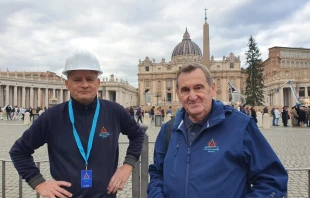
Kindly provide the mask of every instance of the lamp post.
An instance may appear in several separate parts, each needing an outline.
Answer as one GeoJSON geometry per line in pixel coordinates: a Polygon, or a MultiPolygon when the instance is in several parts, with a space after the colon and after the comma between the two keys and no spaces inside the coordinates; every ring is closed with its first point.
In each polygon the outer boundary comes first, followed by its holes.
{"type": "Polygon", "coordinates": [[[154,98],[155,96],[157,98],[157,102],[156,105],[158,105],[158,98],[161,97],[161,92],[155,92],[154,98]]]}

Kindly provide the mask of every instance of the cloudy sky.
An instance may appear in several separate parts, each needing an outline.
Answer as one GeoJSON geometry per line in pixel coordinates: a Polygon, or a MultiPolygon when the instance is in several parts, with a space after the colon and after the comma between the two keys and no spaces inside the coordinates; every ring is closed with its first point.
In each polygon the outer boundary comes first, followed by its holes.
{"type": "Polygon", "coordinates": [[[102,77],[106,77],[113,73],[116,77],[128,80],[130,84],[137,87],[137,68],[138,62],[147,56],[159,63],[162,57],[169,61],[174,47],[180,42],[187,27],[193,41],[202,48],[202,29],[204,22],[204,7],[208,9],[208,22],[210,26],[210,41],[211,53],[216,59],[220,59],[232,52],[236,55],[240,55],[244,68],[244,55],[250,35],[253,35],[261,51],[263,60],[268,57],[268,48],[275,46],[296,47],[310,48],[310,0],[304,0],[168,0],[73,0],[0,0],[0,68],[2,72],[8,68],[11,71],[51,71],[61,75],[66,58],[74,51],[78,49],[84,49],[88,50],[96,55],[104,72],[102,77]]]}

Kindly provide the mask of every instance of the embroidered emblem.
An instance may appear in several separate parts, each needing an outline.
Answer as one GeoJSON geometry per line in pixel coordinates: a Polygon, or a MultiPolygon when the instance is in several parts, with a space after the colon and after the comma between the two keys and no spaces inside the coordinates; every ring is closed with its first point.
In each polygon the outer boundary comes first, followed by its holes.
{"type": "Polygon", "coordinates": [[[102,127],[101,131],[100,132],[99,137],[104,138],[106,138],[110,136],[110,134],[105,127],[102,127]]]}
{"type": "Polygon", "coordinates": [[[219,148],[214,140],[212,139],[209,143],[208,141],[208,146],[207,146],[203,149],[209,152],[214,152],[219,151],[219,148]]]}

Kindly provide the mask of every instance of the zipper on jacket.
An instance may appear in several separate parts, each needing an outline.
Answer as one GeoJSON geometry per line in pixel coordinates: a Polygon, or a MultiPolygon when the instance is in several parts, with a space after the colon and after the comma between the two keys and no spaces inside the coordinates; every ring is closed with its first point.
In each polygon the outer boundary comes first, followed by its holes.
{"type": "Polygon", "coordinates": [[[177,166],[176,159],[177,153],[179,149],[180,141],[179,139],[175,150],[174,157],[174,170],[173,168],[174,172],[174,175],[176,175],[176,164],[177,166]]]}
{"type": "Polygon", "coordinates": [[[189,144],[187,152],[187,156],[186,163],[187,161],[186,166],[186,176],[185,185],[186,183],[185,190],[185,197],[187,198],[188,196],[188,187],[189,183],[188,185],[189,181],[189,173],[190,157],[190,152],[191,142],[190,145],[189,144]]]}
{"type": "Polygon", "coordinates": [[[175,150],[174,156],[176,156],[179,148],[180,143],[179,139],[175,150]]]}
{"type": "MultiPolygon", "coordinates": [[[[89,130],[90,132],[89,125],[89,109],[86,105],[84,109],[86,111],[84,112],[85,118],[85,132],[88,132],[88,135],[86,136],[88,141],[89,137],[89,133],[90,135],[89,130]]],[[[86,149],[85,152],[89,152],[87,150],[88,146],[88,142],[87,140],[85,147],[86,145],[86,149]]]]}

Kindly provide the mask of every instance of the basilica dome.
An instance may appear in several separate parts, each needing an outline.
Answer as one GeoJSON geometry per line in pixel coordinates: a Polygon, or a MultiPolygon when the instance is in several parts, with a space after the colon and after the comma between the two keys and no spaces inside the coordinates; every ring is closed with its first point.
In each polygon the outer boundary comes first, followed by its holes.
{"type": "Polygon", "coordinates": [[[183,36],[183,40],[175,47],[172,54],[172,58],[176,56],[189,55],[197,55],[202,57],[202,54],[200,49],[198,45],[192,41],[191,42],[190,36],[186,27],[186,30],[183,36]]]}

